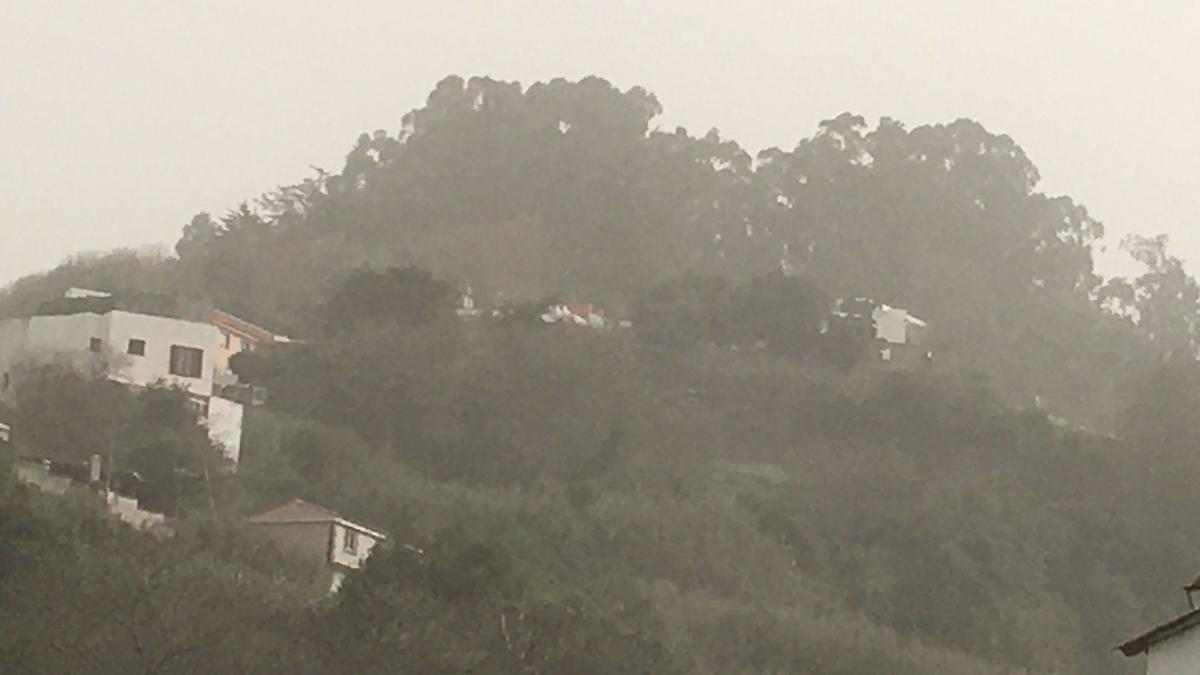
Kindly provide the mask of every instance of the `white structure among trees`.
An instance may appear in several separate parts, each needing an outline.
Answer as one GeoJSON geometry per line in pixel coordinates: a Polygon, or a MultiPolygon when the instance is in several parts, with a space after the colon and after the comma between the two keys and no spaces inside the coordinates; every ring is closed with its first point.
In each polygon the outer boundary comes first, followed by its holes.
{"type": "Polygon", "coordinates": [[[222,447],[225,457],[235,463],[239,460],[242,415],[241,404],[214,397],[214,378],[221,331],[213,324],[121,310],[104,302],[110,296],[94,291],[71,289],[65,298],[78,304],[73,308],[70,304],[56,312],[0,321],[0,396],[6,395],[15,384],[16,366],[23,361],[61,361],[131,386],[143,387],[160,384],[186,389],[202,412],[214,441],[222,447]]]}

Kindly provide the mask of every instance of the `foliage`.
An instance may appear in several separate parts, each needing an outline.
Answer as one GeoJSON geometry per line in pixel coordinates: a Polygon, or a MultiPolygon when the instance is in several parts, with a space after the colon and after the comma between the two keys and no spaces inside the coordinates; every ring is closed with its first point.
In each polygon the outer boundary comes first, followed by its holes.
{"type": "Polygon", "coordinates": [[[112,475],[117,484],[132,490],[147,509],[176,514],[181,504],[201,503],[204,490],[197,478],[219,468],[221,457],[197,417],[186,391],[158,385],[135,391],[104,377],[102,372],[81,371],[68,363],[27,361],[16,371],[13,423],[21,453],[45,457],[67,465],[81,465],[100,455],[106,473],[119,470],[120,476],[112,475]],[[135,485],[127,485],[123,478],[136,474],[135,485]]]}
{"type": "MultiPolygon", "coordinates": [[[[1147,270],[1139,277],[1101,282],[1090,253],[1104,228],[1070,198],[1039,193],[1037,168],[1015,142],[970,120],[916,127],[842,113],[790,148],[751,155],[715,130],[700,136],[654,128],[659,101],[640,87],[622,91],[600,78],[532,84],[446,77],[398,131],[361,135],[338,173],[322,173],[216,218],[200,213],[185,226],[173,259],[124,252],[81,258],[15,285],[0,298],[0,314],[26,314],[70,285],[193,296],[305,340],[235,357],[238,374],[271,390],[272,409],[250,412],[239,474],[212,480],[218,515],[234,519],[282,498],[301,495],[388,527],[398,545],[377,555],[334,601],[307,603],[294,596],[306,580],[275,581],[272,555],[231,544],[215,529],[153,544],[0,483],[0,660],[32,672],[454,672],[853,673],[1127,672],[1110,646],[1173,612],[1173,589],[1193,575],[1195,491],[1197,285],[1161,239],[1131,239],[1126,248],[1147,270]],[[910,309],[932,323],[936,369],[917,375],[854,367],[866,347],[860,328],[826,320],[831,299],[864,295],[910,309]],[[534,316],[550,298],[595,302],[636,322],[635,335],[538,325],[534,316]],[[455,289],[468,287],[505,308],[503,321],[454,319],[455,289]]],[[[77,460],[108,447],[114,427],[121,457],[170,493],[206,453],[171,392],[124,393],[88,376],[48,373],[17,393],[15,414],[26,449],[77,460]]]]}
{"type": "Polygon", "coordinates": [[[434,279],[428,271],[412,267],[402,268],[391,267],[383,271],[357,270],[341,282],[318,309],[318,316],[322,321],[326,335],[333,336],[352,332],[370,322],[388,322],[391,330],[411,328],[440,319],[445,319],[450,313],[454,296],[453,287],[446,282],[434,279]]]}

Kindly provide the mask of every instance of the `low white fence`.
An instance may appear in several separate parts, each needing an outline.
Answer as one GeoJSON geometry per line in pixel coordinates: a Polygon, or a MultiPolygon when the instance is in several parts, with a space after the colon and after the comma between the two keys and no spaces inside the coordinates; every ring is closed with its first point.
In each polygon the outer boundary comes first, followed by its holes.
{"type": "MultiPolygon", "coordinates": [[[[123,496],[111,491],[101,493],[105,501],[107,510],[121,521],[138,530],[152,530],[163,533],[171,533],[171,528],[167,525],[164,514],[141,509],[137,499],[123,496]]],[[[18,480],[31,485],[46,493],[64,496],[71,488],[89,490],[89,486],[73,481],[70,477],[52,474],[48,463],[19,460],[15,462],[15,473],[18,480]]]]}

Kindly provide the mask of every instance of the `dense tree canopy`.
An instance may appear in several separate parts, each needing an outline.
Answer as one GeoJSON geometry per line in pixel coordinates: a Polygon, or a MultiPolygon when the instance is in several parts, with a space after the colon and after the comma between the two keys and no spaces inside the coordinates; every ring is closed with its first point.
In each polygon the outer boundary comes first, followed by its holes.
{"type": "Polygon", "coordinates": [[[1038,169],[1015,141],[970,119],[916,127],[840,113],[791,148],[750,153],[719,131],[660,130],[658,98],[593,77],[533,84],[447,77],[393,129],[360,135],[342,165],[213,217],[201,212],[185,225],[174,256],[129,251],[78,257],[47,273],[19,281],[0,295],[0,315],[26,315],[70,286],[178,296],[180,313],[216,306],[299,339],[234,358],[239,376],[270,388],[270,408],[250,411],[238,474],[216,477],[204,497],[179,488],[207,449],[177,396],[161,389],[133,395],[102,381],[53,370],[28,374],[10,411],[31,451],[77,460],[113,442],[195,529],[173,543],[153,544],[110,532],[82,511],[56,509],[1,480],[0,659],[52,672],[189,672],[203,659],[252,672],[893,673],[1128,672],[1108,650],[1131,631],[1172,614],[1174,588],[1194,576],[1196,399],[1200,288],[1162,238],[1129,238],[1125,248],[1146,270],[1132,279],[1100,279],[1091,259],[1104,228],[1071,198],[1040,193],[1038,169]],[[331,601],[304,596],[305,574],[280,573],[279,553],[226,542],[217,523],[297,495],[382,523],[401,545],[382,552],[331,601]],[[860,297],[909,309],[932,324],[933,366],[921,373],[885,373],[862,359],[869,338],[827,320],[838,299],[860,297]],[[595,303],[634,326],[598,331],[537,320],[548,301],[595,303]],[[469,288],[483,316],[462,321],[453,309],[469,288]],[[57,577],[80,579],[87,592],[71,600],[51,582],[57,577]],[[40,630],[61,623],[76,639],[39,643],[40,630]],[[58,592],[36,608],[26,587],[58,592]]]}

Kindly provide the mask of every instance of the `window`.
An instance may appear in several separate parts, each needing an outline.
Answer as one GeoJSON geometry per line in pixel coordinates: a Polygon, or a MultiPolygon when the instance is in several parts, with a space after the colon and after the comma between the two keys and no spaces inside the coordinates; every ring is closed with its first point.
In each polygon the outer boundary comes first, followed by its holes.
{"type": "Polygon", "coordinates": [[[200,379],[203,366],[203,350],[184,346],[172,345],[170,351],[169,372],[173,375],[200,379]]]}
{"type": "Polygon", "coordinates": [[[231,335],[227,332],[222,332],[223,348],[228,350],[231,346],[231,335]]]}
{"type": "Polygon", "coordinates": [[[357,546],[358,534],[356,531],[346,528],[342,531],[344,532],[343,545],[343,550],[348,553],[357,553],[357,546]]]}
{"type": "Polygon", "coordinates": [[[6,391],[10,388],[11,382],[10,374],[8,372],[4,372],[0,378],[0,391],[6,391]]]}
{"type": "Polygon", "coordinates": [[[130,355],[141,356],[145,356],[145,349],[146,345],[145,340],[139,339],[130,339],[128,343],[127,353],[130,355]]]}
{"type": "Polygon", "coordinates": [[[102,348],[102,342],[101,338],[97,337],[90,338],[89,347],[90,351],[95,352],[100,352],[102,348]]]}

